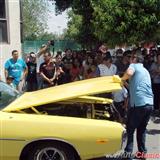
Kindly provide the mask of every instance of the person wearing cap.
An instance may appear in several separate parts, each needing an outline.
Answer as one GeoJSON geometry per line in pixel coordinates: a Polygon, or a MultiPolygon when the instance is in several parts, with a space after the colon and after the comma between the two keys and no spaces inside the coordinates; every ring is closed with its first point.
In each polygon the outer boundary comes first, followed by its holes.
{"type": "MultiPolygon", "coordinates": [[[[149,72],[145,69],[142,63],[143,63],[143,58],[142,54],[140,50],[136,50],[132,52],[130,60],[130,64],[127,70],[123,76],[121,81],[125,81],[129,79],[129,83],[130,103],[130,108],[128,109],[128,113],[126,126],[127,132],[127,144],[125,148],[125,153],[132,153],[133,151],[133,139],[135,130],[137,130],[137,137],[138,153],[146,153],[147,151],[145,144],[146,133],[146,129],[148,122],[149,121],[153,106],[153,96],[151,84],[151,80],[149,72]]],[[[129,160],[133,159],[130,157],[128,157],[128,160],[129,160]]]]}

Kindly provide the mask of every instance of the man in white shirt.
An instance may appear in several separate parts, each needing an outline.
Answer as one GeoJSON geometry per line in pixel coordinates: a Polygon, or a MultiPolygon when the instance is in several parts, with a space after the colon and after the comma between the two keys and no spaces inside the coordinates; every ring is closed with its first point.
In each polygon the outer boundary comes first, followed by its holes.
{"type": "Polygon", "coordinates": [[[117,72],[117,67],[113,64],[112,63],[112,58],[110,57],[104,57],[103,60],[102,64],[99,64],[97,68],[96,75],[101,77],[104,76],[112,76],[116,74],[117,72]]]}
{"type": "MultiPolygon", "coordinates": [[[[117,71],[117,67],[113,64],[112,63],[112,59],[109,55],[109,57],[105,56],[103,59],[102,64],[99,64],[96,70],[96,76],[98,77],[107,76],[111,76],[115,75],[117,71]]],[[[112,93],[104,93],[106,94],[102,94],[99,96],[106,98],[112,98],[112,93]]]]}
{"type": "Polygon", "coordinates": [[[120,115],[124,123],[125,121],[125,111],[127,110],[128,104],[128,93],[127,89],[123,86],[121,90],[116,92],[113,92],[113,98],[114,104],[120,115]]]}

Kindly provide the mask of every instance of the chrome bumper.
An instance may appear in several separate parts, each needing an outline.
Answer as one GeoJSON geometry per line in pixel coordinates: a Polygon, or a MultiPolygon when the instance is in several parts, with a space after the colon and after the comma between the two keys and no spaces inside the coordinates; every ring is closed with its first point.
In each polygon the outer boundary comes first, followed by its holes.
{"type": "Polygon", "coordinates": [[[121,145],[121,149],[124,149],[126,145],[127,141],[127,133],[125,129],[122,134],[121,145]]]}

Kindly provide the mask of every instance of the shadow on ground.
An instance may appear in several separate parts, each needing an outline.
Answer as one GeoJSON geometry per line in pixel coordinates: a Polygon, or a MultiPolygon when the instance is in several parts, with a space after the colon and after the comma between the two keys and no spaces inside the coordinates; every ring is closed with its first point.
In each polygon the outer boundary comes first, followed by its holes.
{"type": "Polygon", "coordinates": [[[160,118],[156,119],[152,122],[157,124],[160,123],[160,118]]]}
{"type": "Polygon", "coordinates": [[[153,135],[158,134],[160,134],[160,130],[156,129],[148,129],[147,132],[147,134],[153,135]]]}

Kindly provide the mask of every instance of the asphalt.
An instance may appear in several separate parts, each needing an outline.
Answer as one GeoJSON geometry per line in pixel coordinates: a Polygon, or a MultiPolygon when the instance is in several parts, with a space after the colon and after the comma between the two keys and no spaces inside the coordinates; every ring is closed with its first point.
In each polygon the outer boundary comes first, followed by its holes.
{"type": "MultiPolygon", "coordinates": [[[[146,153],[151,154],[158,154],[160,155],[160,115],[156,116],[154,114],[151,118],[147,127],[146,144],[148,152],[146,153]]],[[[93,160],[120,160],[120,158],[108,158],[102,157],[104,158],[99,158],[93,160]]],[[[137,150],[136,135],[136,134],[135,132],[134,141],[134,154],[137,150]]],[[[158,158],[147,158],[147,160],[160,160],[160,157],[158,158]]],[[[135,158],[134,160],[136,160],[135,158]]]]}

